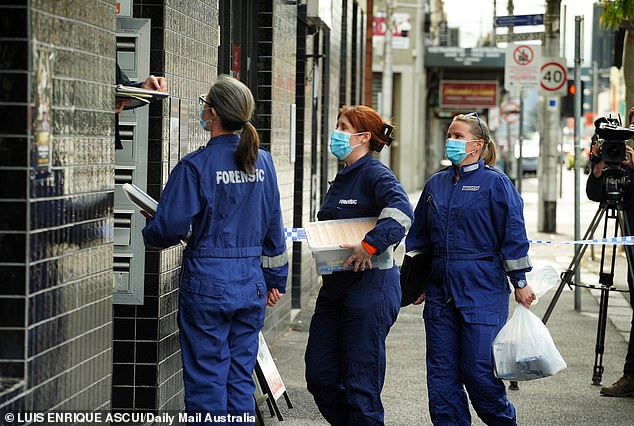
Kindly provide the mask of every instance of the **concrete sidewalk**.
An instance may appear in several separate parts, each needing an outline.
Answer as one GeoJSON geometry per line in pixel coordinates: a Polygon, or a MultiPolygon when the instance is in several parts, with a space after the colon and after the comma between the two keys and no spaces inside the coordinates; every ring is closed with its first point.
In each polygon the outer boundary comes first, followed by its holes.
{"type": "MultiPolygon", "coordinates": [[[[569,367],[553,377],[520,383],[520,391],[509,391],[509,397],[516,406],[519,425],[634,425],[634,398],[608,398],[599,395],[599,387],[591,384],[595,358],[599,292],[581,288],[581,311],[574,311],[574,292],[565,287],[547,324],[554,341],[569,367]]],[[[382,396],[385,409],[385,425],[430,425],[425,376],[425,333],[422,318],[422,307],[410,306],[402,309],[387,339],[387,374],[382,396]]],[[[270,348],[283,379],[294,408],[288,409],[282,397],[278,402],[286,425],[326,425],[306,388],[304,377],[304,353],[313,306],[306,306],[295,319],[288,333],[273,343],[270,348]]],[[[626,352],[632,311],[622,293],[611,292],[608,313],[610,320],[606,328],[603,383],[608,385],[621,376],[626,352]]],[[[529,239],[563,241],[573,239],[573,191],[569,191],[558,200],[557,227],[558,232],[555,236],[537,233],[537,183],[535,178],[524,181],[525,214],[529,239]]],[[[531,247],[531,258],[536,270],[550,265],[559,273],[569,268],[574,253],[572,245],[535,245],[531,247]]],[[[592,260],[589,253],[583,257],[580,270],[582,283],[598,284],[598,262],[592,260]]],[[[581,209],[582,235],[597,208],[595,203],[584,202],[581,209]]],[[[531,310],[541,318],[555,294],[552,290],[531,310]]],[[[617,261],[616,287],[625,288],[624,277],[625,260],[620,257],[617,261]]],[[[267,426],[278,423],[277,419],[267,417],[268,411],[264,403],[261,407],[267,426]]],[[[571,188],[572,173],[564,173],[565,187],[571,188]]],[[[485,424],[472,412],[474,425],[485,424]]],[[[417,194],[412,194],[415,204],[417,194]]]]}

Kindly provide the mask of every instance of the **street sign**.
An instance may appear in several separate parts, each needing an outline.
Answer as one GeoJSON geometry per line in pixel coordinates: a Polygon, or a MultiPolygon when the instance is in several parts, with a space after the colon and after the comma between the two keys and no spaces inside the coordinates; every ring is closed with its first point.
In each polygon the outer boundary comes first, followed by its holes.
{"type": "Polygon", "coordinates": [[[544,14],[533,14],[531,15],[519,15],[501,16],[495,17],[494,24],[497,27],[522,26],[535,25],[544,25],[544,14]]]}
{"type": "Polygon", "coordinates": [[[540,94],[548,96],[564,96],[567,92],[567,75],[566,58],[561,57],[549,58],[543,58],[541,67],[540,94]]]}
{"type": "Polygon", "coordinates": [[[496,47],[474,47],[472,48],[431,46],[425,49],[425,66],[430,68],[461,67],[469,67],[470,71],[476,68],[502,68],[504,65],[504,49],[496,47]]]}
{"type": "Polygon", "coordinates": [[[541,45],[511,44],[506,49],[504,83],[505,89],[510,92],[519,89],[536,89],[540,86],[541,50],[541,45]]]}
{"type": "Polygon", "coordinates": [[[556,108],[559,102],[560,101],[556,98],[549,98],[547,102],[547,109],[550,111],[556,111],[556,108]]]}
{"type": "Polygon", "coordinates": [[[502,117],[504,121],[508,124],[513,124],[519,121],[520,113],[520,106],[518,103],[511,101],[507,101],[502,104],[500,108],[502,113],[502,117]]]}
{"type": "Polygon", "coordinates": [[[527,32],[523,33],[501,34],[496,34],[496,43],[520,41],[539,40],[543,40],[544,32],[527,32]]]}

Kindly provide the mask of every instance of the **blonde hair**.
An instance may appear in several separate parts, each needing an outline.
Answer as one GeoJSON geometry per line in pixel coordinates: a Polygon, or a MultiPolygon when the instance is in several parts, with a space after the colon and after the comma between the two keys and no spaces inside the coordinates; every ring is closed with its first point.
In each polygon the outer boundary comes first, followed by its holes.
{"type": "Polygon", "coordinates": [[[476,137],[484,141],[484,145],[481,154],[481,158],[484,160],[485,164],[493,166],[496,164],[497,157],[495,144],[491,136],[486,122],[479,118],[478,113],[472,113],[468,114],[459,114],[454,117],[452,121],[459,121],[467,124],[471,133],[476,137]]]}

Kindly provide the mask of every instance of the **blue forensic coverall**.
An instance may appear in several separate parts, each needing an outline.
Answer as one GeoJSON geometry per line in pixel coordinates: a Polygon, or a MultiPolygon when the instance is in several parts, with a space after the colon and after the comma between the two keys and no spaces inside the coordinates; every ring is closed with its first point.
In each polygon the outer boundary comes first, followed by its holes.
{"type": "MultiPolygon", "coordinates": [[[[277,288],[284,294],[288,271],[286,248],[275,167],[269,153],[259,150],[255,173],[247,174],[239,169],[233,157],[240,139],[238,134],[215,136],[206,146],[186,156],[175,166],[161,196],[156,214],[142,231],[147,245],[162,248],[172,246],[185,239],[191,227],[191,236],[184,251],[180,287],[178,321],[180,334],[187,414],[206,413],[221,416],[229,414],[239,416],[254,415],[254,383],[252,376],[258,349],[258,335],[264,323],[267,289],[277,288]]],[[[253,424],[253,422],[235,422],[234,424],[253,424]]]]}
{"type": "Polygon", "coordinates": [[[406,251],[433,246],[434,252],[423,314],[425,320],[427,373],[430,415],[434,425],[471,425],[471,420],[467,397],[467,393],[478,416],[488,425],[516,425],[515,408],[507,398],[504,383],[495,377],[492,342],[507,319],[510,288],[508,278],[523,280],[532,267],[528,255],[529,248],[523,215],[523,200],[505,174],[481,161],[459,168],[459,181],[455,176],[456,170],[453,166],[435,173],[427,182],[416,208],[414,222],[406,240],[406,251]]]}
{"type": "MultiPolygon", "coordinates": [[[[399,312],[401,295],[399,272],[396,266],[383,270],[376,268],[363,271],[340,271],[324,276],[311,322],[305,357],[307,386],[324,418],[332,425],[383,425],[384,412],[380,396],[385,374],[385,339],[399,312]]],[[[379,217],[375,228],[366,234],[364,241],[378,249],[378,255],[401,241],[411,225],[413,213],[408,197],[391,170],[368,154],[339,172],[328,190],[318,215],[318,220],[331,220],[364,217],[379,217]]]]}

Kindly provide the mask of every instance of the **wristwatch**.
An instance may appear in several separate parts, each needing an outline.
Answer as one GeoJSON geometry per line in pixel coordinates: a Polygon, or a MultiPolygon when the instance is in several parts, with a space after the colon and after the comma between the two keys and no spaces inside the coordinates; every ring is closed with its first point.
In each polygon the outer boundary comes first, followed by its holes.
{"type": "Polygon", "coordinates": [[[521,289],[522,289],[527,286],[527,282],[525,279],[521,279],[519,280],[511,280],[512,285],[516,288],[521,289]]]}

